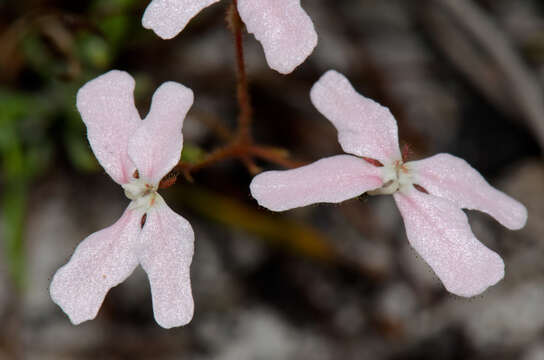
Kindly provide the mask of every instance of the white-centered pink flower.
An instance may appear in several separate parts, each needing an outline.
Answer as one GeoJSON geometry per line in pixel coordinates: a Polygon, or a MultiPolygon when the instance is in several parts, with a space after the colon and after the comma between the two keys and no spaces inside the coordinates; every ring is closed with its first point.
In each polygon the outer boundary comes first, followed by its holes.
{"type": "Polygon", "coordinates": [[[77,107],[87,128],[90,145],[99,162],[114,181],[121,185],[131,202],[119,220],[114,224],[87,237],[76,249],[69,262],[58,270],[53,278],[50,289],[51,297],[76,324],[95,318],[108,290],[124,281],[140,263],[146,272],[150,282],[155,319],[162,327],[167,328],[184,325],[192,319],[194,307],[190,282],[190,266],[193,254],[194,238],[193,230],[188,222],[169,208],[157,191],[160,181],[179,161],[182,148],[182,127],[185,116],[193,102],[193,93],[189,88],[174,82],[163,83],[154,93],[149,114],[142,121],[133,101],[134,80],[128,73],[114,70],[100,76],[84,85],[77,94],[77,107]]]}
{"type": "MultiPolygon", "coordinates": [[[[238,11],[249,33],[253,33],[258,41],[262,44],[267,62],[272,69],[284,74],[290,73],[310,55],[317,44],[317,35],[311,20],[300,4],[300,0],[238,0],[238,11]]],[[[142,18],[142,23],[145,28],[151,29],[159,36],[164,39],[172,38],[182,31],[190,20],[204,8],[215,3],[220,0],[153,0],[148,6],[142,18]]]]}
{"type": "Polygon", "coordinates": [[[282,211],[319,202],[340,202],[367,192],[371,194],[392,194],[404,220],[409,242],[430,266],[451,293],[468,297],[479,294],[504,277],[504,263],[497,254],[482,244],[473,234],[462,208],[479,210],[485,212],[509,229],[520,229],[526,224],[527,210],[522,204],[489,185],[483,177],[464,160],[449,154],[440,154],[418,161],[403,162],[398,143],[397,124],[389,110],[375,102],[358,94],[344,76],[334,71],[327,71],[311,89],[311,99],[315,107],[337,127],[339,141],[344,151],[353,155],[341,155],[325,158],[306,166],[286,171],[267,171],[255,177],[250,186],[252,195],[262,206],[275,211],[282,211]]]}

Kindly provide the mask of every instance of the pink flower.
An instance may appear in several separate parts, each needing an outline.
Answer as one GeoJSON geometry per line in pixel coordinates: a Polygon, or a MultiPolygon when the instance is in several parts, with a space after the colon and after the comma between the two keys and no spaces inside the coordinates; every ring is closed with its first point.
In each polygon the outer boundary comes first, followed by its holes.
{"type": "MultiPolygon", "coordinates": [[[[300,0],[238,0],[238,11],[249,32],[254,34],[261,43],[264,49],[266,60],[271,68],[281,73],[286,74],[291,72],[311,54],[317,43],[317,35],[311,20],[300,4],[300,0]]],[[[192,18],[204,8],[220,0],[152,0],[143,16],[142,23],[145,28],[153,30],[159,36],[164,39],[171,39],[184,29],[188,22],[192,18]]]]}
{"type": "Polygon", "coordinates": [[[170,209],[157,191],[160,180],[179,162],[182,145],[182,122],[193,101],[193,92],[182,85],[172,82],[166,82],[157,89],[153,97],[150,111],[145,120],[141,120],[133,101],[134,80],[127,72],[111,71],[85,84],[77,93],[77,106],[87,127],[89,142],[99,162],[114,181],[121,185],[131,202],[121,217],[116,223],[89,236],[77,247],[70,261],[56,272],[50,287],[51,297],[71,319],[72,323],[77,324],[95,318],[108,290],[124,281],[140,263],[146,272],[150,281],[155,319],[162,327],[167,328],[184,325],[191,320],[194,308],[190,282],[190,266],[193,254],[194,233],[189,223],[170,209]]]}
{"type": "Polygon", "coordinates": [[[482,176],[465,161],[450,154],[439,154],[426,159],[404,163],[399,149],[396,121],[388,109],[371,100],[358,94],[344,76],[334,71],[328,71],[311,89],[311,99],[315,107],[336,126],[338,133],[339,141],[344,151],[355,155],[339,155],[322,159],[312,164],[291,170],[265,172],[255,177],[250,186],[252,195],[262,206],[275,211],[282,211],[319,202],[340,202],[367,192],[371,194],[392,194],[404,220],[409,242],[428,263],[449,291],[457,295],[469,297],[479,294],[504,277],[504,263],[500,257],[477,240],[471,230],[466,216],[461,208],[480,210],[487,213],[509,229],[520,229],[526,224],[527,210],[522,204],[489,185],[482,176]]]}

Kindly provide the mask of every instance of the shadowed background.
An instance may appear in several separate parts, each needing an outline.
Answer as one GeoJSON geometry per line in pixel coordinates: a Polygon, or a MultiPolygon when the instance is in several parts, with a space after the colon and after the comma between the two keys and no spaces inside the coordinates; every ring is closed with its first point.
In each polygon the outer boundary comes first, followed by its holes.
{"type": "MultiPolygon", "coordinates": [[[[462,157],[483,174],[491,184],[526,204],[530,214],[526,228],[510,232],[486,215],[471,211],[468,216],[476,237],[505,258],[506,278],[477,298],[465,299],[448,294],[430,269],[408,244],[402,221],[391,197],[363,197],[336,205],[317,205],[278,214],[259,208],[249,193],[250,173],[237,161],[225,161],[195,172],[193,184],[180,177],[176,185],[162,192],[169,205],[190,221],[196,233],[196,253],[191,267],[196,316],[188,326],[167,331],[154,323],[148,281],[140,268],[124,283],[110,291],[96,319],[74,327],[48,296],[49,281],[57,268],[66,262],[81,239],[117,220],[128,203],[121,190],[98,165],[88,145],[83,124],[75,106],[75,93],[87,81],[113,68],[128,71],[136,78],[135,99],[141,115],[146,115],[154,89],[164,81],[177,81],[193,89],[196,100],[184,124],[184,161],[197,162],[211,150],[221,147],[237,116],[234,40],[225,25],[226,0],[204,10],[173,40],[163,41],[139,23],[148,0],[0,1],[0,324],[0,359],[313,359],[317,360],[354,359],[544,359],[544,164],[541,157],[544,144],[544,4],[536,0],[414,0],[302,0],[302,5],[314,21],[320,42],[310,58],[287,77],[268,69],[259,43],[251,36],[245,36],[246,62],[254,111],[253,136],[260,144],[285,148],[294,160],[307,161],[341,153],[334,127],[310,104],[309,89],[328,68],[344,73],[358,91],[391,108],[398,121],[401,144],[408,144],[414,160],[443,151],[462,157]]],[[[262,169],[278,168],[262,161],[262,169]]]]}

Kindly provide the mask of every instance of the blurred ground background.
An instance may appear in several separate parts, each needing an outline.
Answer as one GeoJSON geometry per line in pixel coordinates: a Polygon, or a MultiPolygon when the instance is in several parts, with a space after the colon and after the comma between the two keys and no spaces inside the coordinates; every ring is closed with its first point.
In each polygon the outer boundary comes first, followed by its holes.
{"type": "MultiPolygon", "coordinates": [[[[136,102],[142,115],[146,113],[154,89],[165,80],[181,82],[195,91],[195,103],[184,126],[184,160],[194,161],[222,143],[218,125],[234,127],[236,114],[233,38],[223,22],[228,0],[204,10],[175,40],[163,41],[139,25],[147,0],[28,0],[22,1],[0,0],[0,192],[1,209],[0,306],[0,359],[217,359],[221,360],[270,359],[516,359],[529,360],[544,359],[544,164],[541,157],[544,144],[544,2],[537,0],[385,0],[306,0],[301,2],[315,23],[320,43],[311,57],[290,76],[282,76],[267,68],[259,43],[246,35],[247,64],[255,115],[253,134],[260,143],[287,148],[295,159],[309,161],[341,152],[333,126],[314,109],[309,100],[309,88],[330,67],[345,74],[359,91],[390,107],[398,120],[401,141],[410,145],[415,159],[443,151],[465,158],[497,187],[523,202],[529,209],[529,222],[523,230],[512,233],[484,214],[470,211],[469,218],[476,236],[506,259],[506,278],[479,297],[466,299],[447,294],[426,264],[409,247],[399,213],[390,197],[357,198],[338,205],[321,205],[275,214],[258,207],[249,194],[250,174],[237,162],[224,162],[195,173],[193,185],[182,179],[164,194],[169,204],[192,223],[196,234],[196,253],[191,270],[196,310],[190,325],[166,332],[153,321],[148,283],[141,269],[109,293],[96,320],[74,327],[47,295],[52,273],[68,260],[77,244],[87,235],[115,222],[128,202],[117,185],[99,168],[86,140],[84,127],[75,107],[75,92],[86,81],[113,68],[129,71],[137,79],[136,102]]],[[[274,166],[259,163],[266,170],[274,166]]]]}

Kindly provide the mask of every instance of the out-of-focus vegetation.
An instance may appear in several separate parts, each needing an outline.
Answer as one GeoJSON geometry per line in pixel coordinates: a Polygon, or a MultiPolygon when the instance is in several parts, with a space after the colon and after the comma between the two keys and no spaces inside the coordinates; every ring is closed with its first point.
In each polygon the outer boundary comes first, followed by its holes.
{"type": "Polygon", "coordinates": [[[10,2],[0,5],[0,14],[9,15],[3,21],[0,36],[0,115],[0,152],[2,163],[0,178],[2,186],[2,241],[11,274],[20,287],[24,282],[24,254],[23,235],[26,210],[33,205],[28,203],[28,192],[33,183],[46,171],[51,169],[60,158],[66,158],[75,169],[84,172],[96,172],[100,169],[87,143],[84,126],[75,107],[75,95],[79,87],[86,81],[109,69],[116,60],[127,39],[140,29],[130,20],[132,10],[140,3],[132,0],[100,0],[78,4],[75,12],[52,8],[34,1],[22,2],[10,8],[10,2]]]}

